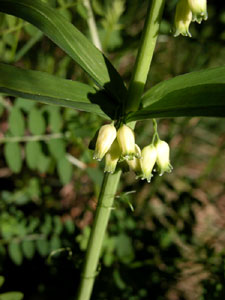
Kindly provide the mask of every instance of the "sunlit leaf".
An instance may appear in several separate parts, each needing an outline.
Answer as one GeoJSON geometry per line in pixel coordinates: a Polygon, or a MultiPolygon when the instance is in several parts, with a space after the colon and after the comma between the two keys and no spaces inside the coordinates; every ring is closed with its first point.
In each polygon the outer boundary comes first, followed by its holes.
{"type": "Polygon", "coordinates": [[[108,90],[110,94],[114,96],[117,102],[121,102],[121,100],[125,100],[126,90],[122,80],[120,76],[103,54],[74,26],[63,16],[57,11],[41,1],[37,0],[33,1],[27,0],[1,0],[0,11],[17,16],[29,22],[37,27],[42,31],[69,55],[93,78],[96,83],[108,90]]]}
{"type": "Polygon", "coordinates": [[[189,73],[184,75],[178,76],[174,78],[160,83],[155,86],[145,93],[142,99],[142,108],[138,111],[129,115],[127,119],[131,121],[153,118],[162,117],[200,116],[217,117],[225,117],[225,67],[220,67],[216,68],[201,71],[189,73]]]}
{"type": "Polygon", "coordinates": [[[107,118],[111,117],[113,119],[118,108],[110,99],[104,91],[97,91],[89,85],[69,80],[67,80],[42,72],[27,70],[0,63],[0,92],[15,96],[38,101],[45,103],[53,104],[72,108],[89,112],[95,113],[103,117],[107,118]]]}

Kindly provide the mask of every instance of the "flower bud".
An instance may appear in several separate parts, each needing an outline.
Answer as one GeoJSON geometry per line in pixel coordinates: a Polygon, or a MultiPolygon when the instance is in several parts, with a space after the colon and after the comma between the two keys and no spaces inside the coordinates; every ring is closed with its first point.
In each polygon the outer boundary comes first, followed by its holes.
{"type": "Polygon", "coordinates": [[[106,124],[108,125],[104,125],[100,128],[97,139],[94,153],[93,158],[98,160],[99,162],[103,158],[106,153],[110,148],[112,144],[116,137],[116,129],[113,124],[106,124]]]}
{"type": "Polygon", "coordinates": [[[130,170],[133,170],[137,175],[141,174],[141,166],[140,161],[141,155],[141,151],[138,145],[136,144],[135,143],[136,157],[133,158],[133,160],[127,160],[127,162],[130,168],[130,170]],[[137,158],[138,157],[140,158],[137,158]]]}
{"type": "Polygon", "coordinates": [[[116,166],[121,154],[121,151],[118,143],[115,139],[109,150],[106,154],[105,159],[105,167],[104,172],[114,173],[116,166]]]}
{"type": "Polygon", "coordinates": [[[152,144],[150,144],[142,149],[140,162],[141,164],[142,174],[141,178],[143,179],[147,179],[148,182],[152,181],[151,180],[153,167],[154,167],[157,157],[157,152],[155,146],[152,144]]]}
{"type": "Polygon", "coordinates": [[[170,173],[172,170],[172,166],[170,163],[169,154],[170,152],[169,145],[164,141],[159,140],[156,145],[157,156],[157,160],[156,161],[159,169],[160,175],[161,177],[165,171],[166,172],[170,173]]]}
{"type": "Polygon", "coordinates": [[[135,149],[135,139],[134,132],[131,128],[124,124],[122,127],[120,127],[117,133],[117,138],[120,148],[121,148],[122,156],[123,157],[130,160],[133,159],[134,156],[137,156],[135,149]]]}
{"type": "Polygon", "coordinates": [[[189,31],[189,27],[192,20],[192,12],[188,4],[187,0],[179,0],[178,4],[177,2],[175,17],[175,30],[174,37],[179,36],[180,34],[184,36],[188,36],[191,37],[191,33],[189,31]]]}
{"type": "Polygon", "coordinates": [[[192,21],[197,21],[195,22],[201,23],[202,20],[207,20],[208,16],[207,11],[207,1],[205,0],[188,0],[188,3],[193,15],[192,16],[192,21]]]}

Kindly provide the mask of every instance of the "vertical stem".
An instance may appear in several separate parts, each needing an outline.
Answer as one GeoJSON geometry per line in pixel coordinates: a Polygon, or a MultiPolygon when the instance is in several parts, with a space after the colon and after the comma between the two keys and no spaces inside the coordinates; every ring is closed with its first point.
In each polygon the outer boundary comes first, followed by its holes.
{"type": "Polygon", "coordinates": [[[89,0],[83,0],[83,2],[87,10],[88,16],[87,21],[89,28],[93,44],[101,51],[102,51],[102,48],[98,33],[96,24],[94,16],[91,5],[89,0]]]}
{"type": "MultiPolygon", "coordinates": [[[[77,296],[77,300],[89,300],[92,292],[94,281],[97,274],[96,271],[99,259],[103,241],[114,199],[121,173],[121,170],[112,175],[110,174],[106,174],[103,181],[100,194],[92,231],[89,241],[87,251],[83,268],[81,281],[77,296]]],[[[140,100],[144,87],[152,58],[157,38],[160,22],[165,0],[153,0],[151,7],[149,3],[146,20],[140,47],[135,65],[134,72],[129,88],[126,111],[137,110],[139,106],[140,100]]]]}
{"type": "Polygon", "coordinates": [[[77,300],[89,300],[91,296],[92,291],[95,278],[97,274],[97,267],[99,259],[102,246],[103,240],[108,223],[109,218],[111,210],[113,207],[113,203],[118,184],[120,179],[121,171],[119,171],[111,175],[107,173],[105,174],[102,185],[95,216],[93,227],[90,238],[88,244],[87,251],[84,264],[83,269],[81,281],[77,297],[77,300]]]}
{"type": "Polygon", "coordinates": [[[134,72],[131,81],[128,92],[128,99],[126,108],[126,112],[132,111],[136,111],[138,108],[140,103],[140,99],[143,92],[147,77],[150,67],[158,35],[161,18],[165,2],[165,0],[155,0],[149,1],[149,4],[145,24],[138,53],[134,68],[134,72]],[[150,5],[150,2],[152,2],[152,5],[150,5]]]}

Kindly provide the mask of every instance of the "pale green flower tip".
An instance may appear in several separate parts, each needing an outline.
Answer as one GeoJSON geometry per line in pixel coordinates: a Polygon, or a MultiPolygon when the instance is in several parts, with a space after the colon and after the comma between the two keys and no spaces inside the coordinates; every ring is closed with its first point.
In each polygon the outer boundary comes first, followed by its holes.
{"type": "Polygon", "coordinates": [[[148,174],[147,176],[143,175],[141,176],[141,180],[145,180],[146,179],[149,184],[151,182],[151,178],[154,176],[151,174],[150,175],[148,174]]]}
{"type": "Polygon", "coordinates": [[[174,37],[178,37],[180,35],[187,37],[190,37],[191,39],[192,36],[189,30],[190,29],[182,30],[182,31],[178,29],[177,29],[173,35],[174,37]]]}
{"type": "Polygon", "coordinates": [[[185,37],[186,36],[187,36],[191,38],[192,36],[189,30],[187,30],[186,33],[185,37]]]}
{"type": "Polygon", "coordinates": [[[169,171],[166,172],[171,173],[173,169],[173,167],[169,162],[169,171]]]}
{"type": "Polygon", "coordinates": [[[122,157],[127,160],[134,160],[135,158],[139,159],[141,158],[141,154],[136,152],[135,150],[135,152],[131,151],[130,152],[126,152],[122,154],[122,157]]]}
{"type": "Polygon", "coordinates": [[[104,172],[104,173],[108,173],[113,174],[115,172],[116,166],[117,165],[113,166],[105,165],[104,172]]]}
{"type": "Polygon", "coordinates": [[[180,31],[178,30],[176,30],[173,35],[174,37],[178,37],[180,35],[180,31]]]}
{"type": "Polygon", "coordinates": [[[192,12],[187,2],[187,0],[179,0],[176,6],[175,18],[174,23],[175,30],[174,31],[174,36],[176,37],[180,35],[192,37],[189,31],[189,27],[191,23],[192,19],[192,12]]]}
{"type": "Polygon", "coordinates": [[[148,169],[142,169],[142,173],[140,175],[141,180],[145,180],[146,178],[147,182],[149,182],[150,184],[151,180],[152,176],[153,178],[152,170],[148,169]]]}
{"type": "Polygon", "coordinates": [[[117,140],[115,140],[111,146],[109,150],[106,154],[105,159],[105,167],[104,172],[108,172],[112,174],[114,173],[119,159],[121,154],[121,151],[118,144],[117,140]]]}
{"type": "Polygon", "coordinates": [[[208,18],[208,13],[206,12],[205,11],[203,19],[206,21],[208,18]]]}
{"type": "Polygon", "coordinates": [[[93,160],[94,159],[100,162],[102,159],[104,155],[101,155],[99,152],[95,151],[93,156],[93,160]]]}
{"type": "Polygon", "coordinates": [[[203,12],[199,14],[193,14],[192,22],[198,22],[196,23],[201,24],[202,21],[206,21],[208,19],[208,15],[207,12],[203,12]]]}
{"type": "Polygon", "coordinates": [[[135,153],[132,152],[130,153],[124,153],[122,156],[123,158],[130,161],[134,159],[136,156],[135,157],[135,153]]]}
{"type": "Polygon", "coordinates": [[[205,0],[187,0],[189,6],[192,12],[193,16],[192,21],[197,22],[200,24],[203,21],[201,20],[206,20],[208,19],[207,6],[207,1],[205,0]]]}
{"type": "Polygon", "coordinates": [[[134,156],[136,157],[134,158],[140,159],[143,157],[139,154],[137,153],[136,152],[134,156]]]}
{"type": "Polygon", "coordinates": [[[167,173],[171,173],[173,169],[172,165],[169,163],[168,165],[163,168],[160,169],[160,173],[159,176],[161,176],[166,172],[167,173]]]}

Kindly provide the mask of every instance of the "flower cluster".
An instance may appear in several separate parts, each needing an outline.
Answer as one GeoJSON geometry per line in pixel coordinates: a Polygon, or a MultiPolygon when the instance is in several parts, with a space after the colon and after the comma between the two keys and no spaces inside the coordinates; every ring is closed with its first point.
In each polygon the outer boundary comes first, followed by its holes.
{"type": "Polygon", "coordinates": [[[190,27],[191,22],[197,22],[200,24],[203,20],[207,20],[208,17],[207,12],[207,0],[179,0],[176,7],[175,20],[175,31],[174,35],[175,37],[179,35],[187,36],[191,37],[191,34],[189,30],[189,25],[190,27]]]}
{"type": "Polygon", "coordinates": [[[129,168],[135,172],[138,178],[145,179],[149,182],[151,181],[152,173],[154,166],[156,165],[160,176],[165,172],[171,172],[172,168],[169,158],[169,146],[166,142],[159,139],[153,144],[148,145],[141,150],[137,144],[135,144],[135,138],[134,131],[128,126],[124,124],[117,131],[113,124],[109,124],[101,127],[98,134],[96,145],[93,158],[101,161],[105,155],[105,172],[114,173],[118,162],[125,162],[129,168]]]}

